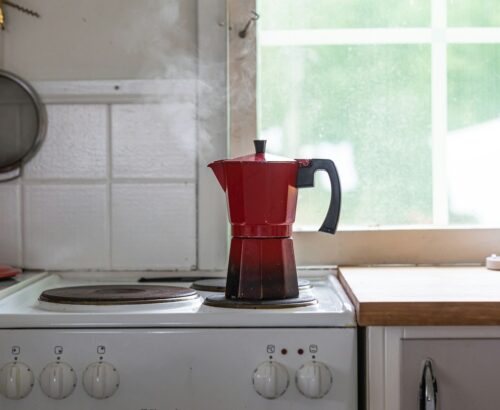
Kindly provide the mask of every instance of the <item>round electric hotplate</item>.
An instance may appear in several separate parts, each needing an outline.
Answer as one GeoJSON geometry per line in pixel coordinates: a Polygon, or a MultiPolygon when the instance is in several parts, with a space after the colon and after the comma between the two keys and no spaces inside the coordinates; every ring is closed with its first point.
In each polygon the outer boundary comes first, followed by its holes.
{"type": "MultiPolygon", "coordinates": [[[[226,278],[218,278],[214,279],[204,279],[196,281],[191,285],[191,288],[199,291],[216,292],[225,292],[226,286],[226,278]]],[[[303,279],[298,279],[298,286],[299,290],[306,290],[312,287],[311,283],[307,280],[303,279]]]]}
{"type": "Polygon", "coordinates": [[[59,304],[82,305],[127,305],[156,303],[177,302],[199,298],[197,292],[192,289],[172,286],[150,285],[95,285],[93,286],[79,286],[50,289],[43,292],[39,297],[39,301],[59,304]]]}
{"type": "Polygon", "coordinates": [[[209,295],[204,299],[204,304],[209,306],[225,308],[261,309],[277,309],[301,307],[314,305],[318,303],[318,301],[315,297],[309,296],[304,296],[300,295],[296,298],[283,299],[277,300],[250,300],[230,299],[226,299],[224,295],[209,295]]]}

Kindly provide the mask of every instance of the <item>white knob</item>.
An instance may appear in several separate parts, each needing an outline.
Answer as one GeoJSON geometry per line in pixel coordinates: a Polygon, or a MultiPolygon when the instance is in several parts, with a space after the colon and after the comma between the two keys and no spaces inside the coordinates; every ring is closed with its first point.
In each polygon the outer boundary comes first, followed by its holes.
{"type": "Polygon", "coordinates": [[[66,398],[74,391],[77,382],[77,378],[75,373],[71,366],[63,362],[54,362],[47,365],[41,372],[39,380],[42,391],[49,397],[57,400],[66,398]]]}
{"type": "Polygon", "coordinates": [[[258,394],[267,399],[275,399],[284,394],[288,387],[289,383],[289,377],[286,368],[278,362],[268,361],[260,364],[255,370],[253,376],[253,382],[254,388],[258,394]]]}
{"type": "Polygon", "coordinates": [[[30,368],[22,362],[13,362],[5,365],[0,371],[0,392],[5,398],[17,400],[26,397],[31,391],[34,384],[34,377],[30,368]]]}
{"type": "Polygon", "coordinates": [[[324,363],[313,361],[305,364],[296,372],[296,383],[299,390],[304,396],[313,399],[320,398],[327,394],[332,385],[332,375],[328,367],[324,363]]]}
{"type": "Polygon", "coordinates": [[[119,387],[119,375],[117,370],[112,364],[105,362],[96,362],[89,365],[85,370],[83,376],[83,386],[88,395],[97,399],[104,399],[113,395],[119,387]]]}

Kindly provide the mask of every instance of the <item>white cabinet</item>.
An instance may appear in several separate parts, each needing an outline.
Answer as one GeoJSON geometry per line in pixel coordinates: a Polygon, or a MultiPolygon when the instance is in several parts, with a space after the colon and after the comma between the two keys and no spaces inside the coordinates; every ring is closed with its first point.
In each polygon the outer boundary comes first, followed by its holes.
{"type": "Polygon", "coordinates": [[[500,406],[500,327],[367,327],[366,332],[365,344],[366,364],[366,410],[418,410],[422,408],[419,403],[425,392],[419,389],[427,387],[427,409],[452,410],[497,410],[500,406]],[[434,389],[437,385],[437,406],[434,407],[434,389]],[[435,386],[431,376],[435,376],[435,386]]]}

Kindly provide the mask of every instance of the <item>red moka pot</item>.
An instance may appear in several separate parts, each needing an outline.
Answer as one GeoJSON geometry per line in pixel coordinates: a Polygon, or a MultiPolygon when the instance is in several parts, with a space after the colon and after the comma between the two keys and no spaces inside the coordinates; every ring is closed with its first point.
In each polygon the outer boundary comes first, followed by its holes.
{"type": "Polygon", "coordinates": [[[252,300],[265,300],[295,298],[299,293],[292,237],[292,226],[295,218],[298,188],[314,186],[314,173],[318,170],[324,170],[329,174],[331,185],[331,199],[328,212],[320,231],[335,234],[340,212],[341,197],[340,182],[334,163],[327,159],[296,160],[265,154],[265,140],[255,140],[256,153],[233,159],[215,161],[208,165],[213,171],[226,194],[230,221],[232,228],[232,236],[228,267],[226,290],[226,298],[252,300]]]}

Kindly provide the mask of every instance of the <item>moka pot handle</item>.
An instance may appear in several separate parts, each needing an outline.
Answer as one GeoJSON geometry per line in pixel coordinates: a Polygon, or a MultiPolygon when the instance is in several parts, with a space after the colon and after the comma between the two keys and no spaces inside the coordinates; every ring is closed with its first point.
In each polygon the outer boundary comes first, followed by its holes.
{"type": "Polygon", "coordinates": [[[319,231],[334,234],[336,231],[340,214],[341,202],[341,192],[340,181],[336,167],[333,161],[326,159],[313,159],[304,161],[299,159],[299,165],[296,186],[299,188],[314,187],[314,175],[317,170],[323,170],[328,173],[331,185],[331,196],[329,208],[325,219],[319,231]]]}

